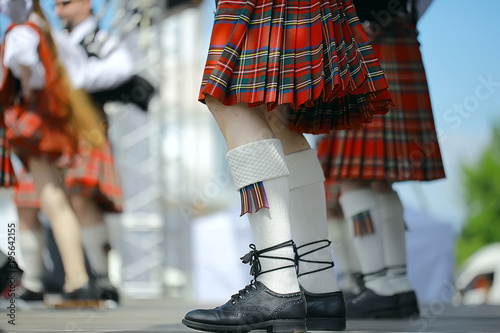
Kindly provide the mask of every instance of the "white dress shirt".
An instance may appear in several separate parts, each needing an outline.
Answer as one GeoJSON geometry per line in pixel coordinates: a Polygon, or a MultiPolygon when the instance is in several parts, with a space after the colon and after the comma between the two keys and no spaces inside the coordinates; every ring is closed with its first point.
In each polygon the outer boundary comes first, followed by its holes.
{"type": "MultiPolygon", "coordinates": [[[[114,88],[130,79],[133,74],[133,59],[130,53],[123,43],[117,39],[107,35],[106,31],[99,31],[96,40],[104,40],[101,46],[95,53],[100,57],[90,57],[87,61],[87,69],[84,82],[83,89],[89,92],[95,92],[114,88]]],[[[73,30],[68,35],[69,42],[75,45],[79,45],[82,40],[96,29],[97,25],[95,18],[91,16],[87,19],[73,28],[73,30]]]]}
{"type": "MultiPolygon", "coordinates": [[[[16,78],[20,78],[21,74],[21,66],[27,66],[31,69],[30,85],[32,89],[41,89],[45,84],[45,69],[40,60],[38,53],[38,46],[40,42],[38,33],[30,27],[25,25],[20,25],[12,28],[5,36],[5,44],[3,61],[5,66],[10,69],[13,74],[16,78]]],[[[67,71],[73,88],[78,89],[84,87],[88,60],[85,51],[80,47],[76,47],[68,42],[65,36],[55,30],[51,32],[58,50],[58,55],[61,62],[67,71]]]]}

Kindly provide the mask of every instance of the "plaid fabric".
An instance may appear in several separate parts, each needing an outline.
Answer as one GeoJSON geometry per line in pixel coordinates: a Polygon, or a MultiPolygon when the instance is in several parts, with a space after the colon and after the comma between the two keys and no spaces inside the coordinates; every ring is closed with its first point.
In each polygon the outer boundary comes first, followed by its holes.
{"type": "Polygon", "coordinates": [[[393,25],[384,30],[384,32],[372,40],[373,47],[380,60],[389,84],[389,90],[396,105],[385,117],[375,117],[372,123],[367,124],[363,130],[345,131],[335,131],[332,135],[322,138],[318,145],[318,155],[323,166],[326,178],[330,181],[348,179],[385,180],[392,182],[415,180],[427,181],[445,177],[440,150],[436,133],[426,78],[418,43],[415,25],[402,17],[393,21],[393,25]]]}
{"type": "Polygon", "coordinates": [[[13,167],[10,157],[10,149],[8,140],[6,138],[6,128],[4,122],[4,118],[2,110],[0,106],[0,187],[10,187],[16,184],[17,181],[13,167]]]}
{"type": "Polygon", "coordinates": [[[6,137],[12,147],[13,150],[26,164],[29,157],[35,157],[57,163],[59,166],[68,165],[72,157],[75,153],[74,142],[68,133],[67,126],[67,120],[54,118],[46,114],[42,114],[26,105],[15,105],[5,110],[6,137]]]}
{"type": "Polygon", "coordinates": [[[106,140],[101,147],[89,147],[87,148],[80,146],[79,160],[67,172],[65,178],[67,190],[69,195],[79,195],[88,198],[93,198],[103,211],[112,212],[122,212],[122,207],[123,195],[119,178],[115,168],[115,164],[110,143],[106,140]]]}
{"type": "Polygon", "coordinates": [[[353,227],[354,232],[354,236],[361,236],[371,234],[373,234],[375,231],[372,219],[370,213],[370,211],[365,211],[353,216],[352,221],[354,228],[353,227]]]}
{"type": "Polygon", "coordinates": [[[386,113],[391,102],[384,76],[350,0],[313,0],[309,1],[287,0],[221,0],[217,7],[210,45],[198,100],[204,102],[206,95],[211,95],[227,106],[242,102],[252,107],[266,104],[268,111],[282,104],[289,104],[294,111],[290,113],[290,124],[292,129],[303,132],[316,133],[328,133],[331,129],[360,128],[364,122],[371,121],[373,115],[386,113]]]}
{"type": "MultiPolygon", "coordinates": [[[[122,192],[118,175],[115,171],[113,158],[110,144],[107,142],[98,148],[85,149],[82,144],[81,154],[71,168],[66,171],[65,180],[68,195],[78,195],[88,198],[93,199],[103,211],[110,212],[122,212],[122,192]]],[[[14,201],[17,207],[36,208],[40,208],[39,202],[35,187],[31,175],[23,169],[20,173],[18,184],[14,190],[14,201]]]]}
{"type": "MultiPolygon", "coordinates": [[[[4,120],[6,128],[6,140],[1,141],[2,147],[8,143],[14,152],[26,163],[28,157],[36,157],[63,165],[68,164],[76,148],[75,132],[70,130],[69,111],[69,101],[62,88],[63,81],[57,69],[57,65],[46,37],[39,27],[29,22],[25,23],[40,35],[38,53],[45,70],[45,88],[35,93],[30,102],[17,98],[18,92],[14,87],[18,87],[18,83],[8,68],[3,68],[2,85],[0,91],[0,101],[4,108],[4,120]]],[[[15,26],[11,24],[5,33],[8,33],[15,26]]]]}
{"type": "Polygon", "coordinates": [[[255,213],[262,208],[269,208],[269,205],[263,182],[257,182],[259,183],[249,185],[245,187],[240,189],[241,209],[240,217],[247,213],[255,213]]]}

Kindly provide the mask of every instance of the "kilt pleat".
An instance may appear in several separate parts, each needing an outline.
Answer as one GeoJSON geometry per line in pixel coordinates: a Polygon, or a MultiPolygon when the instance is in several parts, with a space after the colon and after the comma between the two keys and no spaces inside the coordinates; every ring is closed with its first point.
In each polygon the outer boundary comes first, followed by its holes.
{"type": "MultiPolygon", "coordinates": [[[[97,147],[80,149],[81,152],[70,169],[66,170],[65,177],[66,190],[69,195],[77,195],[94,200],[103,211],[108,212],[122,212],[123,195],[119,178],[115,170],[114,160],[109,142],[105,141],[101,147],[97,147]]],[[[14,190],[14,202],[18,207],[35,208],[40,208],[40,206],[38,198],[31,174],[26,172],[26,170],[20,170],[18,183],[14,190]]]]}
{"type": "MultiPolygon", "coordinates": [[[[374,117],[372,122],[366,125],[363,130],[335,131],[330,135],[322,138],[318,144],[318,154],[329,182],[348,179],[385,180],[392,182],[415,180],[425,181],[444,178],[445,174],[433,116],[430,97],[415,27],[409,20],[401,18],[394,20],[393,24],[372,40],[372,45],[379,59],[389,84],[389,89],[395,105],[385,117],[374,117]]],[[[330,192],[335,196],[335,187],[332,183],[330,192]]]]}
{"type": "Polygon", "coordinates": [[[84,151],[79,154],[80,158],[72,168],[68,169],[65,178],[66,187],[69,195],[79,195],[86,198],[92,198],[104,212],[122,212],[123,195],[120,181],[117,173],[115,169],[115,163],[111,147],[109,141],[105,141],[100,147],[94,147],[90,146],[87,152],[84,151]]]}
{"type": "Polygon", "coordinates": [[[245,103],[250,107],[265,105],[269,111],[282,104],[290,104],[292,111],[289,116],[292,129],[303,132],[316,133],[328,133],[331,129],[358,128],[372,119],[373,115],[387,113],[391,100],[385,79],[369,41],[357,17],[355,9],[350,0],[247,0],[220,0],[218,6],[198,100],[203,102],[207,95],[213,96],[226,105],[245,103]]]}

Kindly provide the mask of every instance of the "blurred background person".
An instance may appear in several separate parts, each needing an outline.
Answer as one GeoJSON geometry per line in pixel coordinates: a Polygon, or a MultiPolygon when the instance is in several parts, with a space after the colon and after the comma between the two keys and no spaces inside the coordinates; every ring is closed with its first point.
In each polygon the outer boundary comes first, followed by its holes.
{"type": "MultiPolygon", "coordinates": [[[[100,147],[83,147],[84,152],[78,164],[68,170],[65,176],[65,180],[68,196],[82,226],[82,243],[91,271],[91,278],[96,278],[96,285],[102,298],[118,301],[118,293],[115,287],[110,283],[108,275],[108,254],[110,247],[108,231],[104,221],[104,213],[118,213],[122,211],[122,193],[119,180],[115,168],[110,142],[106,138],[100,147]]],[[[146,99],[133,99],[132,89],[138,86],[149,88],[148,82],[134,74],[132,59],[129,51],[120,40],[110,37],[107,32],[99,30],[98,23],[93,15],[91,2],[86,0],[76,1],[55,1],[55,9],[66,30],[69,43],[76,46],[83,46],[88,56],[83,88],[90,93],[105,120],[104,104],[119,96],[123,102],[134,103],[143,109],[147,109],[152,92],[146,95],[146,99]]],[[[30,174],[23,172],[14,197],[20,219],[20,237],[30,239],[26,242],[21,241],[21,248],[24,258],[30,262],[23,276],[23,291],[20,297],[26,300],[38,300],[43,298],[41,249],[45,246],[38,216],[38,204],[30,174]]]]}
{"type": "Polygon", "coordinates": [[[327,191],[330,203],[330,228],[339,261],[344,290],[352,296],[346,300],[347,316],[351,318],[408,317],[419,312],[417,298],[407,278],[404,211],[399,195],[392,187],[393,182],[410,181],[429,181],[445,177],[426,78],[418,41],[416,0],[399,1],[398,6],[391,6],[389,1],[374,1],[354,0],[358,13],[384,71],[395,106],[383,117],[376,117],[361,130],[349,131],[336,131],[320,140],[318,144],[318,152],[327,180],[327,191]]]}
{"type": "Polygon", "coordinates": [[[97,306],[99,302],[85,269],[84,258],[81,242],[79,223],[66,195],[58,166],[65,167],[74,163],[77,157],[78,141],[85,137],[89,145],[99,145],[104,131],[102,119],[86,95],[80,90],[74,90],[81,87],[85,64],[85,54],[75,48],[67,48],[65,42],[53,37],[49,24],[38,1],[1,1],[1,9],[13,22],[5,34],[2,57],[4,69],[0,99],[3,106],[2,123],[5,127],[5,136],[2,141],[3,152],[9,147],[19,156],[24,165],[33,175],[33,180],[39,196],[41,208],[49,218],[65,271],[64,300],[69,305],[80,306],[84,305],[97,306]],[[66,60],[63,67],[59,60],[66,60]]]}

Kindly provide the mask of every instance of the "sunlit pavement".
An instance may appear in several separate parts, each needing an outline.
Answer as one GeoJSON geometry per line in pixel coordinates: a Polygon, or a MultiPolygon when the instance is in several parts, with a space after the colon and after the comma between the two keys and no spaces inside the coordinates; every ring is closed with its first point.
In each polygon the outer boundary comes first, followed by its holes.
{"type": "MultiPolygon", "coordinates": [[[[28,306],[17,301],[13,326],[9,321],[8,303],[2,301],[0,311],[0,326],[3,332],[49,332],[53,333],[64,332],[117,332],[144,332],[198,332],[185,327],[180,323],[185,313],[193,308],[211,308],[216,304],[196,304],[177,299],[145,300],[137,300],[127,299],[117,308],[95,310],[91,309],[81,309],[63,310],[47,308],[42,303],[28,306]]],[[[500,332],[500,307],[487,306],[467,307],[455,307],[438,303],[422,306],[422,317],[402,320],[349,320],[347,326],[347,332],[500,332]]]]}

